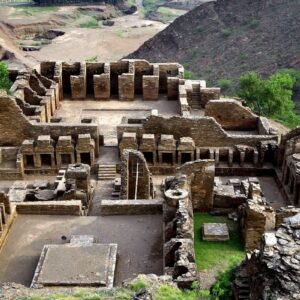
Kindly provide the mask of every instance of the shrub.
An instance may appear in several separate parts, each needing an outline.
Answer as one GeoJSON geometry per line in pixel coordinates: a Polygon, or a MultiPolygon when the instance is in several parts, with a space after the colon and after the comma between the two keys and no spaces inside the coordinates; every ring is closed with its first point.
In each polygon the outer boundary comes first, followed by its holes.
{"type": "Polygon", "coordinates": [[[260,23],[259,20],[255,19],[250,21],[248,26],[252,29],[254,29],[258,27],[260,23]]]}
{"type": "Polygon", "coordinates": [[[189,79],[193,80],[197,79],[197,75],[191,71],[187,70],[185,70],[184,73],[184,77],[185,79],[189,79]]]}
{"type": "Polygon", "coordinates": [[[219,274],[216,281],[211,288],[210,292],[213,299],[220,300],[225,300],[232,299],[232,295],[231,284],[233,280],[233,275],[236,268],[236,267],[240,261],[235,259],[232,259],[228,268],[224,271],[219,273],[219,274]]]}
{"type": "Polygon", "coordinates": [[[132,282],[131,281],[130,288],[131,290],[135,292],[139,292],[139,291],[147,288],[147,284],[143,281],[141,279],[137,279],[132,282]]]}
{"type": "Polygon", "coordinates": [[[224,92],[228,90],[231,86],[232,85],[232,81],[228,79],[220,79],[218,82],[218,86],[220,87],[222,92],[224,92]]]}
{"type": "Polygon", "coordinates": [[[230,36],[232,34],[232,30],[230,28],[226,28],[222,30],[222,36],[226,38],[230,36]]]}
{"type": "Polygon", "coordinates": [[[80,27],[83,28],[94,28],[98,27],[98,23],[97,19],[93,16],[92,16],[88,18],[90,19],[80,24],[80,27]]]}
{"type": "Polygon", "coordinates": [[[7,66],[4,62],[0,62],[0,89],[3,89],[7,91],[9,90],[12,84],[12,83],[9,78],[9,73],[7,67],[7,66]]]}

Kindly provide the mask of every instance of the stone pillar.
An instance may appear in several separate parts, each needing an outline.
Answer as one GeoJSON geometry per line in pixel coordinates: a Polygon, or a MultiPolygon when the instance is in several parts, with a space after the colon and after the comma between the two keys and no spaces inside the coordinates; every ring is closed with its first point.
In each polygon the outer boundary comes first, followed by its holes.
{"type": "Polygon", "coordinates": [[[125,73],[118,76],[118,83],[119,95],[119,99],[122,101],[133,101],[134,99],[134,91],[135,87],[134,82],[134,74],[125,73]]]}
{"type": "Polygon", "coordinates": [[[178,100],[179,92],[179,78],[175,77],[168,77],[167,80],[167,89],[168,99],[171,100],[178,100]]]}
{"type": "Polygon", "coordinates": [[[145,75],[143,75],[143,99],[146,100],[158,100],[159,96],[159,76],[145,75]]]}
{"type": "Polygon", "coordinates": [[[122,154],[124,149],[132,149],[136,150],[138,149],[136,133],[128,132],[124,132],[122,136],[121,142],[120,142],[119,146],[119,150],[121,158],[122,158],[122,154]]]}
{"type": "Polygon", "coordinates": [[[101,74],[99,75],[93,75],[94,89],[95,100],[110,100],[110,75],[108,74],[101,74]]]}
{"type": "Polygon", "coordinates": [[[201,107],[204,108],[205,108],[206,104],[211,100],[216,100],[220,99],[220,88],[202,88],[200,89],[201,107]]]}

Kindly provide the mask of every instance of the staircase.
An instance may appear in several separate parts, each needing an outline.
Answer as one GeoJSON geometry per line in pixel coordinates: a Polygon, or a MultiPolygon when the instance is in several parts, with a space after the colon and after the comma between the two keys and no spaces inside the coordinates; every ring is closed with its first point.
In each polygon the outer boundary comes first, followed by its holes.
{"type": "Polygon", "coordinates": [[[249,278],[245,277],[237,277],[234,282],[236,289],[236,295],[235,293],[236,299],[243,300],[250,300],[250,289],[249,278]]]}
{"type": "Polygon", "coordinates": [[[116,165],[114,164],[101,164],[99,165],[98,174],[98,180],[114,180],[116,176],[116,165]]]}
{"type": "Polygon", "coordinates": [[[201,105],[200,101],[201,103],[200,94],[200,84],[193,84],[192,89],[192,99],[191,108],[194,109],[199,110],[201,109],[201,105]]]}

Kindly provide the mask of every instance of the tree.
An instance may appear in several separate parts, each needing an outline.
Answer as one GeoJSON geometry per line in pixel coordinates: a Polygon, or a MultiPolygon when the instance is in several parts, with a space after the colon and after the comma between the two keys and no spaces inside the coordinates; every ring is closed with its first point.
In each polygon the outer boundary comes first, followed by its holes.
{"type": "Polygon", "coordinates": [[[9,74],[6,63],[0,62],[0,89],[3,89],[7,91],[9,90],[12,84],[9,78],[9,74]]]}
{"type": "Polygon", "coordinates": [[[280,116],[287,113],[294,112],[294,104],[292,100],[293,88],[295,81],[289,74],[283,73],[276,73],[264,81],[258,74],[254,72],[250,72],[240,78],[240,87],[239,96],[245,100],[248,106],[260,115],[264,115],[269,117],[280,116]]]}

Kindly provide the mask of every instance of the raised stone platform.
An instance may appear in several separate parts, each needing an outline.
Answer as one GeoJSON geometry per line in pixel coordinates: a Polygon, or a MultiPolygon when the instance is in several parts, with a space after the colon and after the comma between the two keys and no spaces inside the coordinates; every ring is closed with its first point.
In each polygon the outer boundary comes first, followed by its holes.
{"type": "Polygon", "coordinates": [[[45,245],[42,252],[32,283],[31,287],[36,288],[48,286],[66,286],[99,287],[112,288],[113,286],[117,254],[117,244],[95,244],[93,238],[76,236],[71,238],[71,242],[69,244],[59,245],[45,245]]]}
{"type": "Polygon", "coordinates": [[[229,233],[228,229],[227,224],[223,223],[204,223],[202,229],[202,236],[203,240],[208,241],[225,241],[229,240],[229,233]]]}

